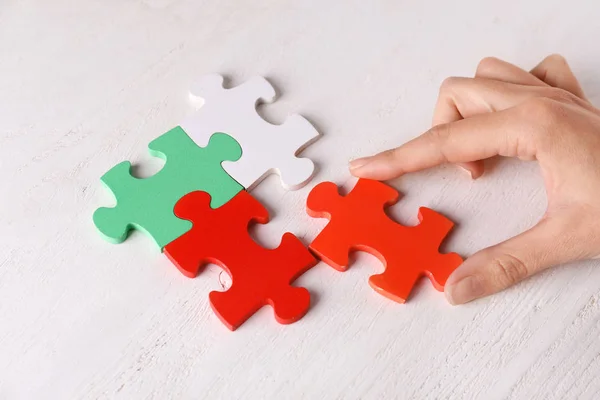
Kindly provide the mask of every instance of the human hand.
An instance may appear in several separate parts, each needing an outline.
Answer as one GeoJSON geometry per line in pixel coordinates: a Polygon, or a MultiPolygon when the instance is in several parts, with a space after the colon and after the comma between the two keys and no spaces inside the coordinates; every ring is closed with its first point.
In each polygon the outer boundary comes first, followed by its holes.
{"type": "Polygon", "coordinates": [[[536,273],[558,264],[600,256],[600,111],[588,101],[565,59],[555,54],[546,58],[530,72],[495,58],[481,60],[474,78],[448,78],[441,86],[431,129],[413,140],[397,148],[350,162],[352,175],[365,178],[384,180],[445,163],[458,163],[476,179],[484,173],[484,159],[496,156],[516,157],[522,160],[537,160],[541,168],[548,200],[547,210],[539,223],[529,230],[513,238],[471,255],[449,278],[445,287],[446,297],[451,304],[461,304],[502,290],[536,273]]]}

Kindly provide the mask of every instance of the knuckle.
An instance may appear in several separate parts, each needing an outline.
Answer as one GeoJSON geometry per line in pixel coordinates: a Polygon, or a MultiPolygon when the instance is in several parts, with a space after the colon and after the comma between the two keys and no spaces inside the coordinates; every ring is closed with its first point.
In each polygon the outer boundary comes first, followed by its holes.
{"type": "Polygon", "coordinates": [[[401,147],[395,147],[397,148],[390,149],[385,151],[380,154],[381,158],[386,161],[384,162],[390,163],[401,157],[401,153],[402,149],[401,147]]]}
{"type": "Polygon", "coordinates": [[[433,127],[428,131],[428,135],[430,140],[436,144],[441,144],[447,141],[451,134],[451,124],[446,123],[444,124],[440,124],[433,127]]]}
{"type": "Polygon", "coordinates": [[[503,254],[492,259],[490,266],[490,269],[494,285],[500,288],[505,288],[513,285],[519,282],[528,276],[529,276],[529,267],[520,259],[514,256],[507,254],[503,254]]]}
{"type": "Polygon", "coordinates": [[[550,105],[548,99],[541,97],[534,97],[525,101],[520,108],[523,115],[529,117],[538,118],[547,114],[550,112],[550,105]]]}
{"type": "Polygon", "coordinates": [[[446,77],[442,82],[440,86],[440,93],[444,93],[450,91],[451,91],[458,86],[463,82],[465,78],[457,77],[446,77]]]}
{"type": "Polygon", "coordinates": [[[567,61],[565,57],[560,54],[556,53],[554,53],[545,58],[547,62],[554,64],[567,64],[567,61]]]}
{"type": "Polygon", "coordinates": [[[568,91],[560,88],[552,87],[546,89],[546,97],[557,102],[571,104],[576,102],[576,96],[568,91]]]}
{"type": "Polygon", "coordinates": [[[476,70],[476,75],[484,74],[487,72],[496,68],[500,61],[498,58],[494,57],[484,57],[479,63],[476,70]]]}
{"type": "Polygon", "coordinates": [[[524,117],[546,125],[550,122],[554,122],[561,113],[563,108],[562,104],[548,97],[534,97],[524,102],[521,108],[524,117]]]}
{"type": "Polygon", "coordinates": [[[446,123],[435,126],[428,131],[427,138],[429,140],[431,148],[435,149],[437,156],[441,162],[449,162],[450,160],[446,150],[448,141],[451,135],[451,123],[446,123]]]}
{"type": "Polygon", "coordinates": [[[547,97],[535,97],[525,102],[521,107],[522,119],[527,122],[531,129],[527,130],[528,135],[527,140],[531,143],[535,143],[539,150],[548,150],[553,147],[561,130],[560,126],[564,124],[568,110],[565,104],[547,97]]]}

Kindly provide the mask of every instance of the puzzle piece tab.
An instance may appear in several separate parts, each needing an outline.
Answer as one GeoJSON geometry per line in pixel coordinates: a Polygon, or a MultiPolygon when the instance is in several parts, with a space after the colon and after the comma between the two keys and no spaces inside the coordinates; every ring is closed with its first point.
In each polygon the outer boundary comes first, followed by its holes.
{"type": "Polygon", "coordinates": [[[131,176],[131,164],[126,161],[117,165],[107,172],[101,179],[104,185],[113,193],[117,204],[112,208],[98,208],[94,214],[93,220],[98,229],[109,242],[118,243],[124,241],[131,229],[139,229],[150,235],[161,249],[168,243],[180,236],[192,227],[192,223],[177,218],[173,212],[174,206],[182,196],[196,190],[204,190],[212,195],[211,206],[216,208],[227,202],[243,189],[241,185],[229,176],[220,165],[223,160],[236,161],[241,155],[240,146],[234,139],[224,133],[216,133],[211,137],[207,147],[201,149],[188,137],[181,127],[176,127],[151,142],[149,148],[152,155],[165,159],[165,166],[152,177],[141,179],[131,176]]]}
{"type": "Polygon", "coordinates": [[[310,193],[307,202],[308,214],[314,217],[324,217],[331,220],[309,247],[318,257],[331,266],[341,271],[348,269],[349,251],[365,251],[377,257],[385,265],[385,270],[382,274],[371,276],[369,280],[370,285],[379,293],[397,302],[405,303],[416,281],[423,275],[428,276],[435,288],[442,292],[448,276],[462,263],[461,257],[454,253],[440,254],[438,250],[441,243],[454,225],[450,220],[428,208],[419,208],[419,226],[408,227],[398,224],[386,215],[384,208],[397,202],[399,196],[397,191],[381,182],[363,179],[359,179],[352,191],[345,196],[341,196],[336,185],[330,182],[319,183],[310,193]]]}
{"type": "Polygon", "coordinates": [[[264,102],[272,102],[276,94],[274,89],[268,81],[261,77],[255,77],[236,87],[229,89],[223,88],[223,76],[216,74],[203,76],[191,91],[192,98],[203,99],[204,103],[200,109],[181,124],[183,128],[198,145],[203,146],[213,132],[226,132],[238,141],[243,151],[243,157],[236,163],[225,162],[222,167],[249,191],[270,173],[279,173],[284,188],[295,190],[303,186],[310,180],[315,170],[311,159],[295,157],[301,150],[318,138],[318,132],[308,121],[299,115],[291,115],[282,125],[274,125],[263,120],[256,110],[256,104],[264,102]]]}
{"type": "Polygon", "coordinates": [[[226,270],[232,278],[232,286],[225,292],[212,291],[209,296],[212,308],[222,321],[229,329],[234,330],[263,306],[269,304],[273,307],[276,319],[279,323],[288,324],[297,321],[307,312],[310,304],[310,295],[306,289],[290,285],[295,279],[316,264],[316,260],[302,243],[291,233],[284,234],[280,246],[275,249],[266,249],[258,245],[248,233],[249,222],[255,222],[263,224],[268,222],[268,211],[246,191],[241,191],[234,198],[218,209],[211,209],[210,204],[210,196],[203,192],[192,192],[183,197],[175,206],[175,215],[193,222],[193,228],[177,239],[165,246],[164,253],[187,277],[195,277],[203,266],[209,263],[217,264],[226,270]]]}

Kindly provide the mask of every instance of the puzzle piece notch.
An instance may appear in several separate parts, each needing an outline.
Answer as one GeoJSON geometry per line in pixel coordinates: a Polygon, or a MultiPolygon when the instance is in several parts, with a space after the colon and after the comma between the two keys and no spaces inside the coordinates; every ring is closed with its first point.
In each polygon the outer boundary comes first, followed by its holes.
{"type": "Polygon", "coordinates": [[[185,276],[196,277],[203,266],[210,263],[221,266],[232,278],[232,285],[226,292],[213,291],[209,295],[211,306],[223,323],[231,330],[235,330],[263,306],[268,304],[272,306],[277,322],[284,324],[293,323],[305,315],[310,305],[310,294],[305,288],[290,286],[295,279],[316,264],[316,260],[305,246],[291,233],[284,234],[280,245],[274,249],[266,249],[257,244],[248,233],[248,225],[253,222],[263,224],[268,222],[268,211],[246,191],[242,191],[227,203],[218,209],[213,209],[209,207],[210,196],[203,192],[189,193],[180,200],[175,207],[175,214],[179,217],[193,222],[193,228],[165,247],[165,254],[185,276]]]}
{"type": "Polygon", "coordinates": [[[405,302],[418,279],[422,276],[428,276],[436,290],[442,291],[446,281],[451,272],[462,263],[462,258],[454,253],[440,254],[438,248],[453,226],[451,221],[435,211],[422,207],[419,211],[419,225],[409,227],[398,224],[386,215],[384,208],[397,202],[399,196],[396,190],[380,182],[364,179],[360,179],[352,191],[345,196],[341,196],[336,185],[330,182],[321,183],[312,190],[307,199],[307,209],[310,216],[327,218],[331,220],[309,247],[320,258],[329,265],[341,271],[347,270],[349,261],[349,253],[355,251],[365,251],[377,257],[385,265],[385,270],[382,274],[371,276],[369,280],[370,285],[379,293],[393,300],[401,303],[405,302]]]}
{"type": "Polygon", "coordinates": [[[102,183],[113,195],[117,203],[113,208],[102,207],[96,210],[93,217],[94,223],[105,239],[113,243],[122,243],[132,229],[138,229],[148,234],[161,249],[168,243],[180,236],[191,228],[191,223],[176,217],[173,212],[176,202],[187,193],[197,190],[204,190],[212,194],[211,206],[216,208],[227,202],[243,189],[240,184],[231,178],[221,167],[221,162],[225,160],[233,161],[241,157],[241,149],[238,143],[228,135],[221,133],[214,134],[206,147],[200,148],[188,137],[181,127],[176,127],[151,142],[148,147],[152,155],[165,159],[165,166],[153,176],[146,178],[138,178],[131,175],[131,164],[126,161],[116,165],[101,178],[102,183]]]}
{"type": "Polygon", "coordinates": [[[253,77],[241,85],[228,89],[223,88],[223,77],[217,73],[203,77],[192,89],[191,96],[195,99],[203,99],[204,103],[201,108],[182,123],[183,127],[197,144],[202,145],[213,131],[227,132],[240,143],[244,154],[238,163],[223,163],[225,170],[248,190],[252,189],[271,173],[278,174],[285,189],[295,190],[305,185],[313,176],[315,167],[310,159],[296,157],[300,152],[319,137],[318,132],[306,119],[296,114],[289,116],[282,125],[274,125],[264,120],[256,111],[257,104],[272,102],[277,94],[271,84],[263,77],[253,77]]]}

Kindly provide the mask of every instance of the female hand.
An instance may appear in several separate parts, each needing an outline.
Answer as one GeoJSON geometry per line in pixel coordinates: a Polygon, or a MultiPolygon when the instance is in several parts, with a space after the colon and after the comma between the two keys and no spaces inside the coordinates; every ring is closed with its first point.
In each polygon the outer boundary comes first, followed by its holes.
{"type": "Polygon", "coordinates": [[[547,210],[539,223],[529,230],[504,242],[478,252],[467,259],[448,279],[444,290],[450,303],[461,304],[502,290],[538,272],[558,264],[600,256],[600,111],[588,101],[564,58],[552,54],[529,72],[501,60],[490,58],[481,60],[474,78],[448,78],[441,86],[431,129],[413,140],[397,148],[351,162],[351,173],[359,177],[384,180],[445,163],[456,163],[468,170],[473,178],[479,178],[484,172],[483,160],[497,155],[539,161],[548,198],[547,210]]]}

